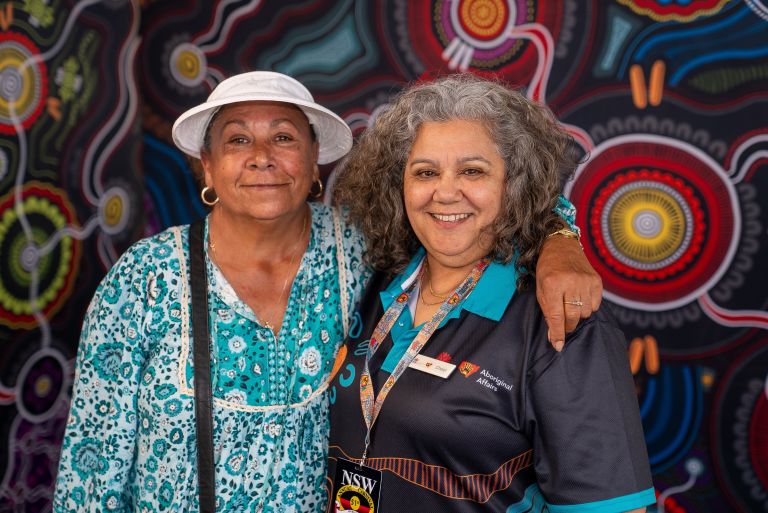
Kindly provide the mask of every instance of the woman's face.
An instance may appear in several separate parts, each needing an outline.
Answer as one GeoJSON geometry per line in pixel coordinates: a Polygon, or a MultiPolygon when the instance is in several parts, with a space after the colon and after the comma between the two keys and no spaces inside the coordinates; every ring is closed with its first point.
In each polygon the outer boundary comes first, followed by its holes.
{"type": "Polygon", "coordinates": [[[500,212],[505,185],[505,167],[495,144],[487,134],[487,130],[479,121],[453,120],[448,122],[427,122],[421,125],[407,162],[404,174],[404,199],[407,215],[414,232],[432,259],[447,267],[465,267],[487,255],[493,242],[484,230],[495,221],[500,212]]]}
{"type": "Polygon", "coordinates": [[[304,204],[312,184],[319,174],[317,166],[318,144],[312,141],[309,123],[303,112],[293,105],[276,102],[244,102],[226,106],[219,112],[210,128],[210,152],[201,152],[206,185],[214,188],[220,200],[219,206],[230,214],[246,216],[259,220],[272,220],[299,210],[304,204]]]}

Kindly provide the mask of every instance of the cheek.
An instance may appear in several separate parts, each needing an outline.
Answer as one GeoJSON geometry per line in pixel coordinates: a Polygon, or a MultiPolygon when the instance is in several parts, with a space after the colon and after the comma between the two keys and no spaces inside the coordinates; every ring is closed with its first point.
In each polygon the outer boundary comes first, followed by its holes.
{"type": "Polygon", "coordinates": [[[430,185],[406,178],[404,181],[403,190],[403,199],[407,210],[408,209],[416,209],[425,205],[432,199],[432,189],[430,185]]]}
{"type": "Polygon", "coordinates": [[[420,200],[418,193],[411,188],[406,187],[403,191],[403,201],[407,218],[412,227],[418,231],[418,227],[419,219],[418,214],[421,206],[423,206],[424,202],[420,200]]]}
{"type": "Polygon", "coordinates": [[[311,155],[306,152],[298,153],[300,154],[287,152],[286,154],[278,157],[280,161],[289,164],[286,168],[292,176],[293,175],[298,182],[308,182],[310,185],[314,180],[315,173],[314,170],[314,160],[312,160],[311,155]]]}
{"type": "Polygon", "coordinates": [[[483,216],[487,221],[488,224],[496,220],[502,211],[503,196],[504,190],[504,184],[498,184],[491,187],[476,191],[477,192],[474,196],[474,200],[475,204],[481,206],[484,212],[483,216]]]}

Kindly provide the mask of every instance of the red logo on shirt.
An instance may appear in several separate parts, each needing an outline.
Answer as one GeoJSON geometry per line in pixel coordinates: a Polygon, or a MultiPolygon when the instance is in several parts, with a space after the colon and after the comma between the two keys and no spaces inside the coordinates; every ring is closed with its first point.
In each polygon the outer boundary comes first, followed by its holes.
{"type": "Polygon", "coordinates": [[[437,357],[436,359],[440,361],[448,363],[451,361],[452,357],[449,353],[445,352],[441,352],[437,357]]]}
{"type": "Polygon", "coordinates": [[[466,361],[462,361],[458,368],[461,374],[465,376],[465,377],[469,377],[480,369],[480,366],[466,361]]]}

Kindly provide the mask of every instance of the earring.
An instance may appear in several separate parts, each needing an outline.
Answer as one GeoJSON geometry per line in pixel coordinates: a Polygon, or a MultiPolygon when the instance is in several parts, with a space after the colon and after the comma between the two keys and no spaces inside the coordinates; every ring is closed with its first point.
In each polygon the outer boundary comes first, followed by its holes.
{"type": "Polygon", "coordinates": [[[210,200],[206,197],[208,192],[209,191],[213,191],[215,195],[215,191],[211,188],[206,186],[202,190],[200,194],[201,199],[204,204],[210,207],[212,207],[220,201],[217,195],[214,200],[210,200]]]}
{"type": "Polygon", "coordinates": [[[320,198],[323,196],[324,188],[322,180],[318,178],[313,182],[313,186],[316,182],[319,186],[319,190],[315,193],[313,193],[310,195],[314,198],[320,198]]]}

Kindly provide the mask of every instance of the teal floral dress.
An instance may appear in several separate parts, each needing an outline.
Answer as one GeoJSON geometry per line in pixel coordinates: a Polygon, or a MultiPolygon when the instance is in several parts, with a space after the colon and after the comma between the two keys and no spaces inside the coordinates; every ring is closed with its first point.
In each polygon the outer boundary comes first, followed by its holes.
{"type": "MultiPolygon", "coordinates": [[[[166,511],[198,511],[190,300],[187,227],[175,227],[135,244],[123,255],[101,283],[86,315],[77,360],[73,399],[62,450],[54,504],[55,512],[166,511]]],[[[292,287],[282,327],[277,338],[257,320],[252,310],[238,298],[218,268],[207,258],[208,288],[212,349],[212,385],[214,397],[214,438],[217,512],[324,512],[326,503],[322,482],[325,476],[328,428],[327,380],[348,319],[369,275],[361,260],[363,244],[361,235],[323,205],[312,204],[312,226],[309,244],[292,287]]]]}

